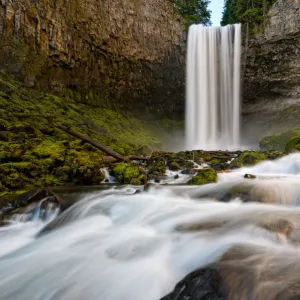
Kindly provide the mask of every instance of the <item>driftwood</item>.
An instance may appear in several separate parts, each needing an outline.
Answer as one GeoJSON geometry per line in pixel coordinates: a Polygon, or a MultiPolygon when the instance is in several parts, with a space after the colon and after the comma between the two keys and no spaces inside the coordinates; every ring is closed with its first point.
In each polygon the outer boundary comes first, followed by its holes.
{"type": "Polygon", "coordinates": [[[123,156],[111,149],[94,140],[89,137],[74,130],[70,128],[59,126],[58,128],[75,137],[80,139],[85,142],[86,142],[99,149],[105,153],[109,155],[109,156],[104,157],[103,160],[107,163],[112,163],[122,160],[120,161],[139,160],[148,160],[149,158],[150,157],[141,156],[137,155],[123,156]]]}

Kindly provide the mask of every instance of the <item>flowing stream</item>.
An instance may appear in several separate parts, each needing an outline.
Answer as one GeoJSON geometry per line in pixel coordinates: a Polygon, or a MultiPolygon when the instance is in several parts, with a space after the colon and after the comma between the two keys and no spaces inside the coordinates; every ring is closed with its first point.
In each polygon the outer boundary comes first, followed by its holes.
{"type": "MultiPolygon", "coordinates": [[[[0,280],[1,300],[130,300],[158,300],[172,291],[177,282],[192,271],[218,261],[235,245],[243,246],[250,253],[263,252],[264,257],[282,257],[280,261],[282,269],[287,256],[297,266],[300,247],[300,207],[300,154],[293,154],[276,161],[262,163],[254,167],[238,170],[228,174],[220,174],[218,183],[198,187],[163,185],[157,185],[145,192],[132,186],[112,187],[106,190],[92,192],[82,196],[81,200],[58,216],[53,216],[43,221],[35,219],[29,222],[14,221],[10,226],[0,228],[0,280]],[[241,198],[234,195],[226,202],[220,202],[220,195],[235,187],[248,186],[250,193],[250,201],[257,199],[260,203],[250,202],[244,203],[241,198]],[[281,240],[272,226],[283,220],[288,221],[292,229],[287,240],[281,240]],[[258,175],[258,179],[250,180],[242,178],[245,172],[258,175]]],[[[272,293],[260,294],[261,288],[251,299],[274,299],[285,285],[281,277],[281,285],[268,285],[272,293]]],[[[251,274],[251,265],[245,261],[243,265],[245,274],[251,274]]],[[[262,261],[258,268],[272,268],[262,261]]],[[[289,274],[289,269],[285,270],[285,274],[289,274]]],[[[294,283],[290,277],[289,282],[294,283]]]]}
{"type": "Polygon", "coordinates": [[[196,25],[192,25],[189,29],[188,39],[187,70],[187,75],[186,116],[186,149],[192,150],[193,149],[216,150],[223,149],[237,149],[240,145],[239,137],[240,133],[240,77],[241,55],[241,24],[236,24],[223,27],[196,25]]]}

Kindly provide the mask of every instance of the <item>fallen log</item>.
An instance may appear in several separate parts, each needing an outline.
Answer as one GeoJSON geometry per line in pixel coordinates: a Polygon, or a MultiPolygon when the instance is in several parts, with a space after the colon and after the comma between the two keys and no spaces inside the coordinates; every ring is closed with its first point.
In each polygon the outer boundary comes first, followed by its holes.
{"type": "MultiPolygon", "coordinates": [[[[150,158],[150,157],[134,155],[132,155],[124,157],[127,161],[132,160],[149,160],[150,158]]],[[[118,161],[119,161],[119,160],[111,156],[106,156],[104,157],[103,158],[103,162],[106,163],[114,163],[118,161]]]]}
{"type": "Polygon", "coordinates": [[[128,160],[127,158],[123,156],[109,148],[94,140],[89,137],[74,130],[73,129],[61,126],[58,126],[58,128],[71,135],[83,141],[88,143],[102,151],[112,157],[116,159],[116,161],[120,161],[118,160],[124,161],[128,160]]]}

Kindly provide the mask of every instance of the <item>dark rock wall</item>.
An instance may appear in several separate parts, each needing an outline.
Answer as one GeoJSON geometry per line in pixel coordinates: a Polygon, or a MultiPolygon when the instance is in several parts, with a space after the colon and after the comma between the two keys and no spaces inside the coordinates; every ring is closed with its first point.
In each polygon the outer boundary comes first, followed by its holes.
{"type": "Polygon", "coordinates": [[[184,101],[185,43],[184,27],[181,17],[176,14],[169,0],[17,0],[2,0],[0,4],[0,61],[1,67],[15,74],[29,86],[46,89],[70,96],[79,101],[98,106],[108,106],[139,111],[179,112],[183,110],[184,101]]]}
{"type": "Polygon", "coordinates": [[[258,34],[250,39],[249,48],[247,55],[246,67],[244,77],[244,101],[252,101],[259,98],[274,97],[282,96],[295,98],[300,96],[300,4],[300,0],[278,0],[273,6],[267,15],[266,24],[263,34],[258,34]]]}
{"type": "Polygon", "coordinates": [[[243,128],[242,137],[245,145],[258,146],[258,141],[266,135],[281,132],[296,127],[300,127],[300,120],[299,116],[300,112],[300,0],[278,0],[269,11],[266,20],[264,28],[260,28],[260,32],[252,33],[250,38],[248,51],[246,51],[246,65],[243,78],[243,128]]]}

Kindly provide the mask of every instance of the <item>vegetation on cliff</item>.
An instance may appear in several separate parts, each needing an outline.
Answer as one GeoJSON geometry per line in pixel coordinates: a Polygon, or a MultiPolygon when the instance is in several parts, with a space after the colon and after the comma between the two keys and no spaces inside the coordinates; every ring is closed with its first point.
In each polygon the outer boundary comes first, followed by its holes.
{"type": "Polygon", "coordinates": [[[209,0],[171,0],[175,7],[183,17],[186,23],[187,27],[193,24],[199,24],[210,25],[211,23],[210,19],[211,17],[211,12],[208,8],[208,6],[210,2],[209,0]]]}
{"type": "Polygon", "coordinates": [[[70,127],[111,148],[122,155],[134,154],[136,148],[145,145],[155,148],[160,146],[158,138],[154,131],[143,122],[123,113],[104,108],[94,107],[90,105],[80,104],[75,101],[74,91],[66,90],[64,97],[45,93],[25,87],[7,75],[2,73],[0,79],[0,196],[14,190],[27,190],[34,186],[53,186],[71,184],[99,184],[104,178],[100,169],[104,164],[105,153],[62,130],[63,127],[70,127]]]}
{"type": "Polygon", "coordinates": [[[261,23],[263,20],[265,15],[271,6],[277,0],[225,0],[222,20],[220,25],[224,26],[230,24],[238,23],[242,21],[247,21],[257,23],[261,23]]]}

